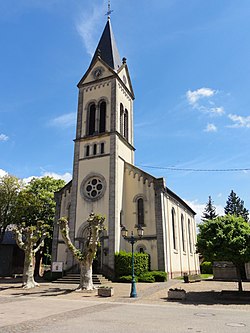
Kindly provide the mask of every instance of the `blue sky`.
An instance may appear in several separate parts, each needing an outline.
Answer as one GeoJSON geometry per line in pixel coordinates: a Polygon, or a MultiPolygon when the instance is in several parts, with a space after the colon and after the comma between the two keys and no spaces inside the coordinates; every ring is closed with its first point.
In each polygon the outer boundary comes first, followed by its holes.
{"type": "MultiPolygon", "coordinates": [[[[171,167],[178,169],[250,169],[250,150],[249,146],[250,120],[249,108],[250,102],[250,38],[250,0],[218,0],[157,0],[153,1],[143,0],[132,1],[112,0],[111,4],[113,11],[111,21],[120,55],[127,58],[136,98],[134,108],[136,165],[157,177],[165,176],[167,186],[192,205],[198,213],[203,210],[210,194],[221,214],[229,193],[233,189],[245,202],[246,208],[250,208],[250,170],[210,172],[185,170],[181,171],[165,169],[171,167]]],[[[106,22],[107,1],[97,0],[0,0],[0,41],[1,49],[0,74],[0,175],[6,172],[24,178],[49,174],[62,177],[69,180],[72,170],[73,144],[78,92],[76,85],[87,69],[106,22]]]]}

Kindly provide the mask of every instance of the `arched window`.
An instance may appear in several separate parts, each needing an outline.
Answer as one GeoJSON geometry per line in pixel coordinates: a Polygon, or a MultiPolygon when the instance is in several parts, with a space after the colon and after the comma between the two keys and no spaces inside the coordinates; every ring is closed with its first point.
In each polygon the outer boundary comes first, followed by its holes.
{"type": "Polygon", "coordinates": [[[101,147],[100,152],[102,154],[104,154],[104,143],[101,143],[101,147]]]}
{"type": "Polygon", "coordinates": [[[189,218],[188,220],[188,227],[189,241],[189,245],[190,253],[193,253],[193,245],[192,236],[191,223],[189,218]]]}
{"type": "Polygon", "coordinates": [[[90,148],[88,144],[86,147],[86,149],[85,156],[89,156],[90,152],[90,148]]]}
{"type": "Polygon", "coordinates": [[[87,134],[89,135],[93,135],[95,132],[95,128],[96,112],[96,108],[95,104],[91,104],[89,108],[88,117],[88,129],[87,134]]]}
{"type": "Polygon", "coordinates": [[[128,113],[127,109],[125,109],[124,116],[124,136],[128,141],[128,113]]]}
{"type": "Polygon", "coordinates": [[[172,208],[171,212],[172,218],[172,231],[173,235],[172,233],[173,239],[173,247],[176,251],[177,249],[176,234],[176,226],[175,215],[175,211],[173,207],[172,208]]]}
{"type": "Polygon", "coordinates": [[[184,217],[182,213],[181,216],[181,225],[182,241],[182,246],[183,252],[186,252],[186,247],[185,243],[186,243],[185,235],[184,222],[184,217]]]}
{"type": "Polygon", "coordinates": [[[138,226],[143,226],[144,224],[144,202],[142,198],[139,198],[137,201],[137,222],[138,226]]]}
{"type": "Polygon", "coordinates": [[[100,116],[99,129],[99,133],[104,133],[106,130],[106,102],[102,101],[100,104],[100,116]]]}
{"type": "Polygon", "coordinates": [[[97,146],[95,143],[93,146],[93,155],[96,155],[97,153],[97,146]]]}
{"type": "Polygon", "coordinates": [[[124,122],[123,120],[124,114],[124,110],[122,102],[120,105],[120,134],[123,135],[124,135],[124,127],[123,129],[124,124],[123,126],[124,122]]]}

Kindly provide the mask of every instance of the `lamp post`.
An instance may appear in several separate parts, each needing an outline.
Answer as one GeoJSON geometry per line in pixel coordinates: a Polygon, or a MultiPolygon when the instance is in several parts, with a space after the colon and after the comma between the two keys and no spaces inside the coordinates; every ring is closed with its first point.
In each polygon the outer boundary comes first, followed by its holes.
{"type": "MultiPolygon", "coordinates": [[[[134,235],[133,232],[134,231],[131,231],[131,235],[132,236],[128,237],[128,231],[124,225],[121,230],[122,237],[130,243],[132,247],[132,261],[131,259],[132,273],[131,289],[130,296],[132,298],[136,298],[137,296],[136,289],[136,285],[134,271],[134,244],[135,244],[137,240],[134,235]]],[[[137,234],[140,240],[142,238],[144,230],[143,229],[140,225],[139,225],[137,229],[137,234]]]]}

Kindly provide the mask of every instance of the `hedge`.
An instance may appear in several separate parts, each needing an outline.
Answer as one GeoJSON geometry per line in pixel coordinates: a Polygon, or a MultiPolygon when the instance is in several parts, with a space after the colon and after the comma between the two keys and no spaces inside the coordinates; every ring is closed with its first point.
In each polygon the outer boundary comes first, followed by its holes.
{"type": "MultiPolygon", "coordinates": [[[[135,276],[135,281],[138,282],[146,282],[150,283],[157,282],[163,282],[167,280],[167,273],[160,271],[153,271],[151,272],[146,272],[138,276],[139,277],[135,276]]],[[[118,281],[120,282],[127,283],[131,283],[132,277],[131,275],[126,275],[128,276],[123,276],[119,277],[118,281]]]]}
{"type": "Polygon", "coordinates": [[[205,261],[200,265],[201,273],[204,274],[213,274],[213,266],[212,262],[209,262],[205,261]]]}
{"type": "MultiPolygon", "coordinates": [[[[132,268],[131,265],[132,253],[128,253],[124,251],[120,251],[120,252],[115,253],[115,272],[116,278],[118,278],[122,276],[126,276],[131,275],[132,268]]],[[[134,271],[136,276],[139,276],[148,271],[149,267],[149,255],[145,253],[136,253],[138,252],[134,253],[134,271]]]]}
{"type": "MultiPolygon", "coordinates": [[[[123,276],[119,277],[119,282],[127,283],[131,283],[132,279],[132,276],[130,275],[126,275],[128,276],[123,276]]],[[[138,278],[139,277],[135,276],[135,282],[138,282],[138,278]]]]}
{"type": "Polygon", "coordinates": [[[138,277],[138,281],[141,282],[146,282],[151,283],[155,282],[155,279],[151,272],[148,272],[144,273],[138,277]]]}
{"type": "Polygon", "coordinates": [[[163,282],[167,281],[167,273],[163,271],[151,271],[150,273],[154,278],[156,283],[157,282],[163,282]]]}

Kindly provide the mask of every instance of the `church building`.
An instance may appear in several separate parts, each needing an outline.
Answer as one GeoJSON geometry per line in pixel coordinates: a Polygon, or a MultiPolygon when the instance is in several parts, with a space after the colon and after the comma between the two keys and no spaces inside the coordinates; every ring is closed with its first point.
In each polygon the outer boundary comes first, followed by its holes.
{"type": "Polygon", "coordinates": [[[196,236],[195,212],[176,194],[167,187],[163,178],[157,178],[135,166],[134,161],[135,150],[134,145],[133,106],[134,94],[127,64],[124,57],[121,61],[111,25],[109,16],[106,25],[88,69],[78,84],[79,91],[76,131],[74,145],[73,178],[65,187],[55,194],[57,204],[53,238],[52,261],[63,262],[65,270],[77,271],[78,267],[63,241],[56,221],[63,216],[68,216],[71,240],[80,249],[85,240],[85,234],[86,222],[91,212],[105,216],[107,229],[101,238],[101,245],[98,251],[97,260],[98,271],[112,275],[114,271],[114,254],[120,250],[131,251],[131,246],[121,235],[121,228],[124,226],[135,235],[137,227],[144,227],[144,236],[135,243],[135,251],[148,253],[150,256],[151,270],[161,270],[167,272],[170,278],[185,273],[197,273],[199,269],[199,263],[195,248],[196,236]]]}

